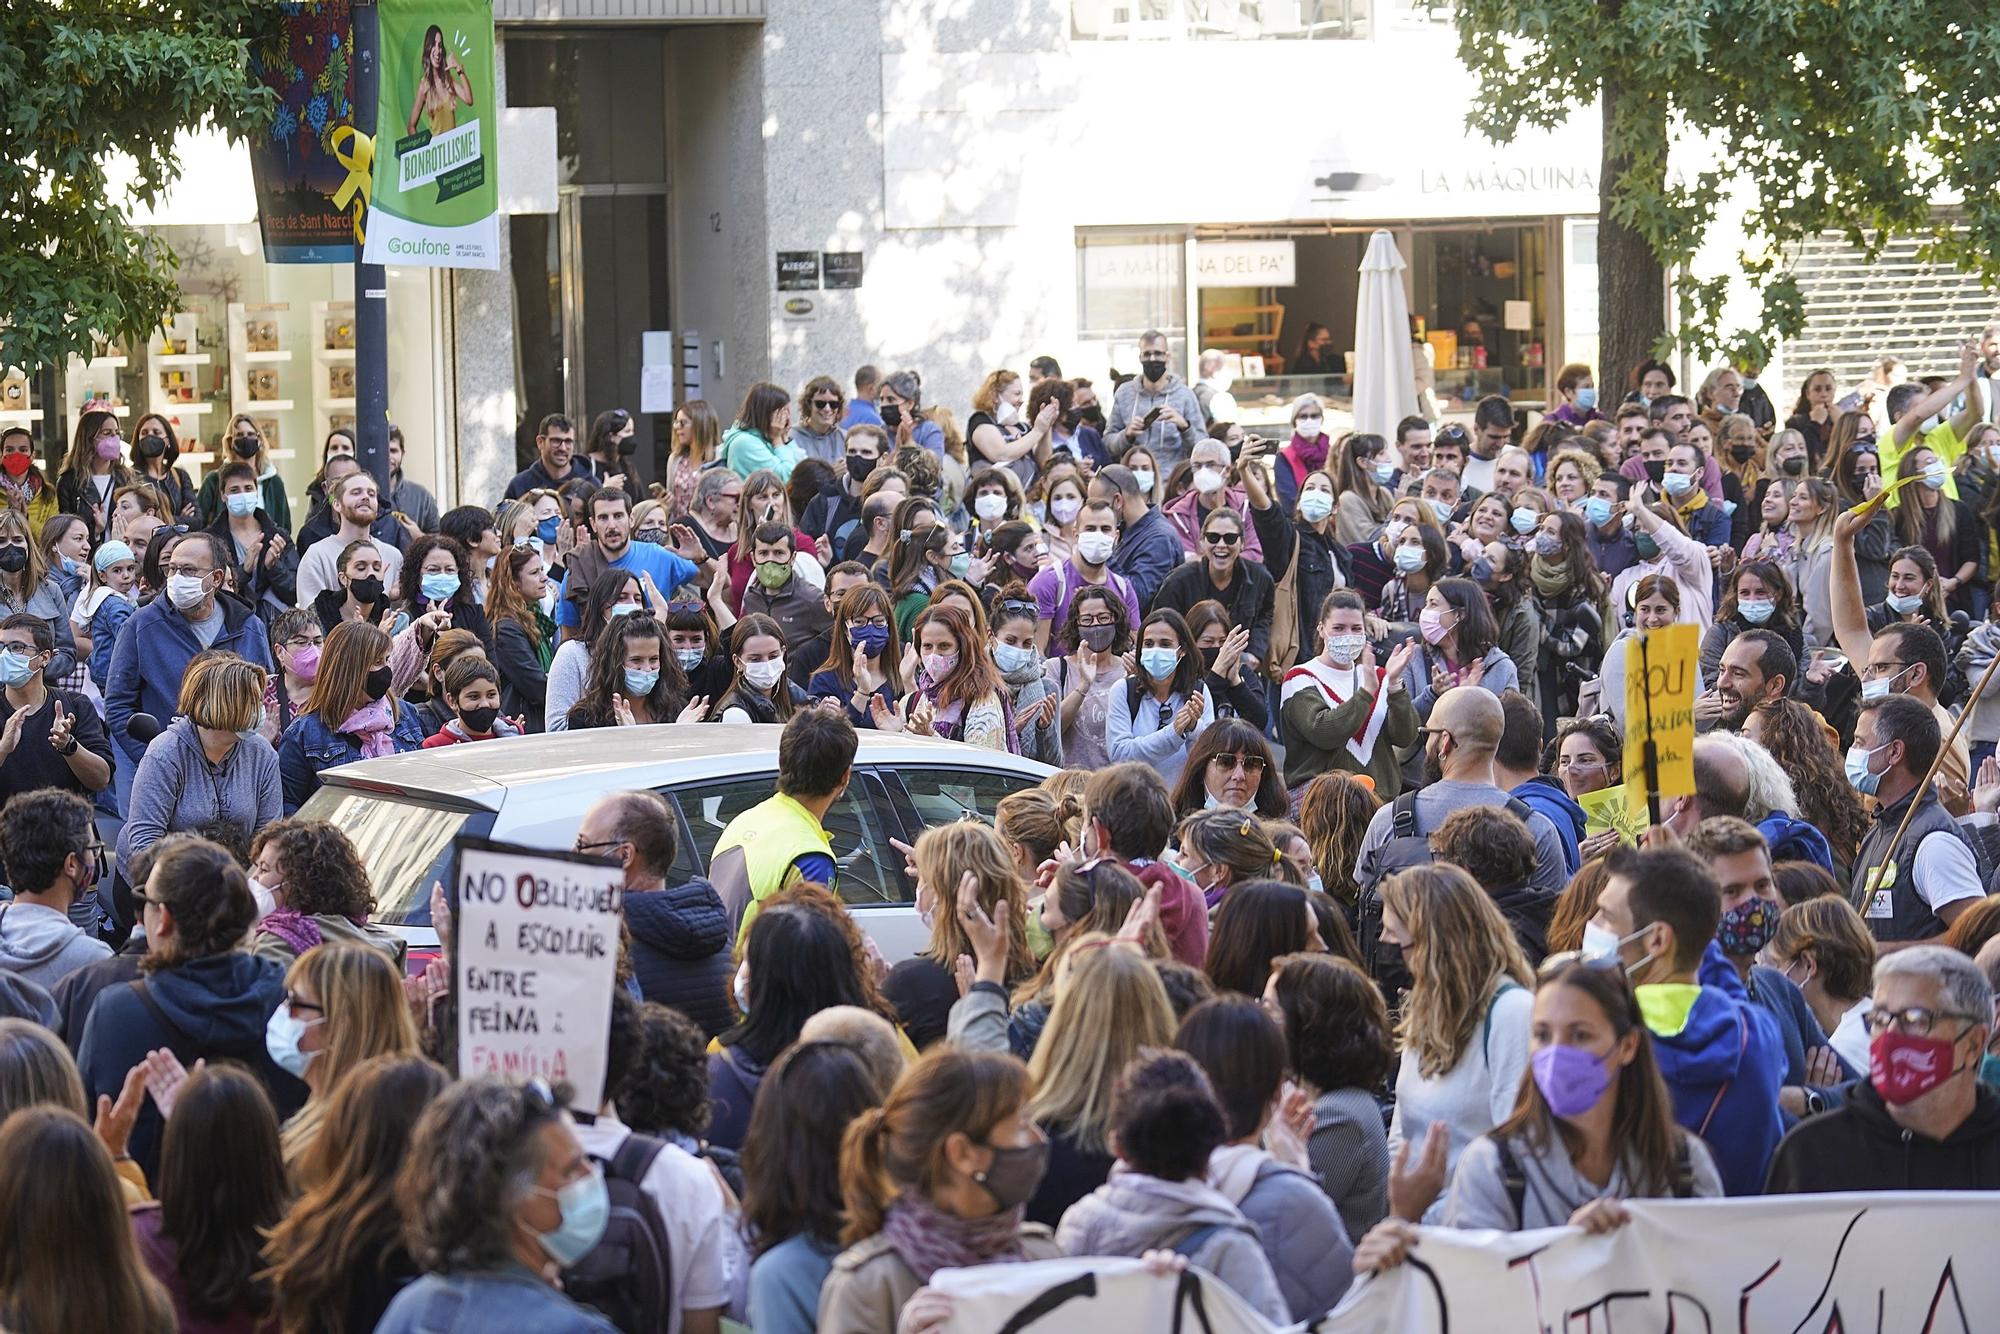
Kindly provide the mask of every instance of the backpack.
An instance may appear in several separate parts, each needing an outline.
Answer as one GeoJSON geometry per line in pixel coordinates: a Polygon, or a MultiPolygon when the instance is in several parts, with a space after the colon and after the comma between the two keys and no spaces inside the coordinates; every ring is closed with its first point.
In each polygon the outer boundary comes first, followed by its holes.
{"type": "MultiPolygon", "coordinates": [[[[1427,835],[1419,831],[1415,807],[1418,789],[1400,794],[1393,804],[1391,837],[1374,854],[1374,882],[1360,888],[1358,899],[1359,945],[1365,970],[1381,985],[1385,995],[1392,997],[1412,983],[1400,950],[1380,941],[1383,907],[1379,886],[1396,872],[1434,861],[1427,835]]],[[[1535,812],[1519,798],[1509,795],[1503,805],[1526,826],[1535,812]]]]}
{"type": "Polygon", "coordinates": [[[633,1132],[610,1160],[594,1159],[602,1167],[610,1203],[609,1221],[598,1244],[562,1275],[564,1289],[571,1299],[596,1309],[626,1334],[649,1334],[667,1327],[672,1307],[671,1249],[668,1234],[655,1202],[641,1188],[644,1177],[667,1144],[661,1140],[633,1132]]]}
{"type": "MultiPolygon", "coordinates": [[[[1524,1230],[1523,1213],[1527,1183],[1525,1173],[1510,1146],[1507,1137],[1495,1135],[1492,1140],[1498,1154],[1502,1183],[1512,1207],[1516,1230],[1524,1230]]],[[[1688,1133],[1682,1132],[1677,1138],[1677,1148],[1673,1197],[1679,1199],[1693,1198],[1695,1191],[1694,1174],[1688,1133]]]]}

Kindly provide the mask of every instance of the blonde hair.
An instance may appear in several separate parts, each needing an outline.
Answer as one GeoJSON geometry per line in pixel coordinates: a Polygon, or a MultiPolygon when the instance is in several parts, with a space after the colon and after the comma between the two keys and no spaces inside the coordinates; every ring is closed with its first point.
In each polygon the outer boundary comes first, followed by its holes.
{"type": "Polygon", "coordinates": [[[1075,846],[1080,840],[1084,807],[1079,791],[1056,794],[1044,787],[1024,789],[1002,798],[995,808],[995,827],[1003,839],[1020,844],[1029,851],[1031,861],[1037,865],[1051,857],[1059,844],[1068,842],[1075,846]]]}
{"type": "Polygon", "coordinates": [[[284,1127],[281,1144],[286,1163],[300,1189],[310,1190],[320,1183],[303,1179],[301,1169],[325,1119],[327,1108],[345,1075],[365,1061],[378,1056],[415,1056],[420,1054],[415,1024],[395,965],[384,952],[368,946],[324,944],[299,955],[285,975],[288,992],[304,987],[322,1007],[325,1046],[316,1055],[318,1090],[284,1127]]]}
{"type": "Polygon", "coordinates": [[[1037,1122],[1058,1127],[1085,1151],[1107,1153],[1114,1085],[1127,1064],[1145,1048],[1171,1046],[1175,1025],[1173,1007],[1151,960],[1138,949],[1094,933],[1072,942],[1059,972],[1048,1022],[1031,1058],[1029,1072],[1036,1090],[1029,1109],[1037,1122]]]}
{"type": "Polygon", "coordinates": [[[1468,873],[1454,865],[1432,864],[1410,868],[1385,880],[1381,890],[1384,907],[1400,918],[1411,944],[1404,954],[1413,978],[1396,1031],[1401,1046],[1417,1055],[1419,1072],[1425,1078],[1438,1078],[1454,1069],[1475,1040],[1497,988],[1507,979],[1526,987],[1532,985],[1532,970],[1508,923],[1490,897],[1468,873]]]}
{"type": "Polygon", "coordinates": [[[1558,449],[1548,463],[1545,474],[1549,481],[1549,490],[1553,491],[1556,471],[1565,463],[1573,465],[1579,470],[1584,486],[1588,489],[1604,472],[1602,460],[1593,453],[1580,448],[1566,446],[1558,449]]]}
{"type": "Polygon", "coordinates": [[[190,663],[183,678],[177,702],[177,710],[197,726],[219,731],[244,732],[256,726],[262,707],[267,674],[263,668],[226,651],[199,653],[190,663]]]}
{"type": "Polygon", "coordinates": [[[1009,982],[1019,981],[1033,970],[1033,959],[1027,943],[1025,925],[1028,890],[998,834],[981,822],[964,820],[927,829],[915,842],[914,858],[919,878],[936,897],[930,941],[922,955],[950,971],[960,956],[974,953],[958,911],[958,887],[963,876],[970,872],[978,882],[977,898],[980,908],[991,915],[1000,899],[1008,901],[1009,982]]]}

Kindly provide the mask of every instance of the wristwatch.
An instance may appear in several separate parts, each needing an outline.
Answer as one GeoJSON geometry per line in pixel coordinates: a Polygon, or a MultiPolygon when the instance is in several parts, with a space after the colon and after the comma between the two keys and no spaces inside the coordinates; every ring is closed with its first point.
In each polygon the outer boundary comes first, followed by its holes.
{"type": "Polygon", "coordinates": [[[56,753],[63,758],[69,758],[75,754],[79,744],[76,738],[72,735],[66,747],[57,748],[56,753]]]}

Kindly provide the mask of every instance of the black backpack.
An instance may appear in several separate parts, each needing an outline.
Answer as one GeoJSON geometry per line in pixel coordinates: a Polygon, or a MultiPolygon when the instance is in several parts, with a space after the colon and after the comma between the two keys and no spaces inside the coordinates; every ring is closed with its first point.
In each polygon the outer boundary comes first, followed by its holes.
{"type": "Polygon", "coordinates": [[[672,1304],[671,1247],[665,1225],[655,1204],[640,1185],[657,1157],[667,1146],[665,1141],[633,1132],[610,1160],[596,1159],[603,1171],[610,1202],[610,1217],[599,1243],[562,1275],[565,1292],[573,1300],[598,1310],[626,1334],[654,1334],[668,1325],[672,1304]]]}
{"type": "MultiPolygon", "coordinates": [[[[1415,806],[1418,789],[1399,794],[1393,804],[1391,837],[1378,849],[1373,860],[1374,881],[1360,888],[1358,898],[1359,946],[1365,968],[1391,1000],[1412,984],[1400,950],[1380,942],[1383,910],[1380,885],[1397,872],[1434,861],[1427,835],[1419,831],[1415,806]]],[[[1534,812],[1523,800],[1509,795],[1504,807],[1527,826],[1534,812]]]]}
{"type": "MultiPolygon", "coordinates": [[[[1490,1137],[1497,1151],[1503,1186],[1512,1207],[1515,1230],[1526,1230],[1523,1215],[1527,1185],[1525,1173],[1505,1136],[1495,1135],[1490,1137]]],[[[1693,1198],[1695,1193],[1694,1171],[1688,1133],[1682,1131],[1678,1138],[1673,1198],[1684,1199],[1693,1198]]]]}

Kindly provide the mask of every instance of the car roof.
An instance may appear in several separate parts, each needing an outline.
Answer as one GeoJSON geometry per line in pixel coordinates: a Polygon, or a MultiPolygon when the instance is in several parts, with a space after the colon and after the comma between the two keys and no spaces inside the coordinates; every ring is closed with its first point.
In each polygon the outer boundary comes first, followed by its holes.
{"type": "MultiPolygon", "coordinates": [[[[340,766],[321,773],[322,784],[498,811],[509,793],[544,786],[560,787],[565,795],[625,788],[650,788],[691,781],[776,771],[781,724],[678,723],[509,737],[419,750],[340,766]]],[[[860,729],[856,766],[938,765],[1018,772],[1038,779],[1054,770],[1008,753],[938,739],[860,729]]]]}

